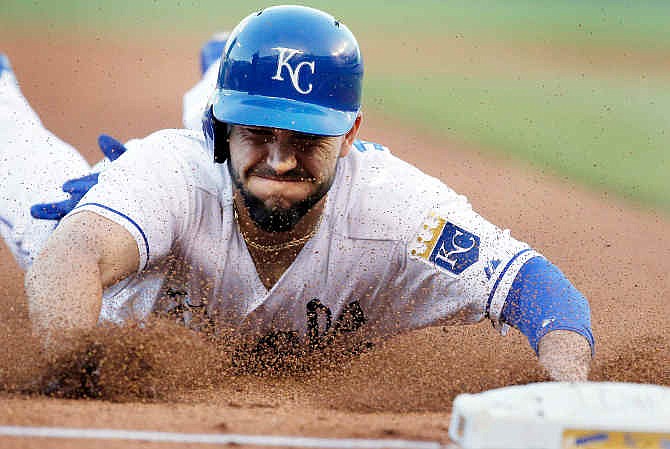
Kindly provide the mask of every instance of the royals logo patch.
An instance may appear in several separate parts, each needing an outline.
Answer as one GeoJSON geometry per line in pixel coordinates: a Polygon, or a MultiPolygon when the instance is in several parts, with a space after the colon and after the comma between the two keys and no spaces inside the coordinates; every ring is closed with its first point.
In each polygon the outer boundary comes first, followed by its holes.
{"type": "Polygon", "coordinates": [[[432,212],[424,222],[418,234],[410,244],[409,249],[410,256],[424,260],[454,275],[459,275],[478,260],[479,256],[480,239],[477,235],[451,223],[432,212]]]}

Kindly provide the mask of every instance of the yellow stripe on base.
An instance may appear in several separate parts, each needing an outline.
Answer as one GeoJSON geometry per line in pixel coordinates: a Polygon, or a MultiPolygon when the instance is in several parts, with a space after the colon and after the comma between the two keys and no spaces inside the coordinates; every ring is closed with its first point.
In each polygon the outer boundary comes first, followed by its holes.
{"type": "Polygon", "coordinates": [[[621,431],[576,430],[572,429],[567,429],[563,432],[562,449],[670,449],[670,433],[625,432],[621,431]]]}

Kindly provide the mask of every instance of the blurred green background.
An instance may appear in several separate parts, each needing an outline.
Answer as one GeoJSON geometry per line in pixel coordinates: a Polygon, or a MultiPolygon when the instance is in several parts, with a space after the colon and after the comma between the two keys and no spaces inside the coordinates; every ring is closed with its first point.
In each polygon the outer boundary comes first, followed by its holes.
{"type": "MultiPolygon", "coordinates": [[[[487,150],[507,154],[598,189],[616,193],[632,201],[670,213],[669,151],[670,137],[670,1],[642,1],[602,0],[463,0],[445,1],[341,0],[337,2],[313,1],[308,4],[328,11],[350,26],[360,41],[366,60],[366,110],[398,118],[438,138],[446,135],[487,150]]],[[[153,39],[166,32],[205,39],[211,32],[231,27],[252,10],[280,2],[189,0],[117,1],[0,0],[0,26],[24,30],[62,29],[94,36],[121,35],[128,39],[153,39]]]]}

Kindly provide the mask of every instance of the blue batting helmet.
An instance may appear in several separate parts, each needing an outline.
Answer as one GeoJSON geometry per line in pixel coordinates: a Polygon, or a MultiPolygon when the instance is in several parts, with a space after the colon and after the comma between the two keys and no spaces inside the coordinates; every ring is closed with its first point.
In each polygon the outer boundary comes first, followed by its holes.
{"type": "Polygon", "coordinates": [[[248,16],[232,31],[224,49],[216,89],[205,112],[203,126],[208,143],[214,148],[215,161],[222,162],[227,158],[227,124],[268,127],[291,130],[314,135],[331,136],[343,135],[351,129],[360,110],[363,73],[363,62],[357,41],[347,27],[326,13],[309,7],[284,5],[268,8],[248,16]]]}

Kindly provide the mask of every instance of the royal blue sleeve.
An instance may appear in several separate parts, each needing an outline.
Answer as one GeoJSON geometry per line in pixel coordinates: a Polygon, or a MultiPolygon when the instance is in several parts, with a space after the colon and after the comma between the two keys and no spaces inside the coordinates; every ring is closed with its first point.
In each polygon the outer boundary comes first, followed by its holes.
{"type": "Polygon", "coordinates": [[[540,339],[550,331],[559,330],[569,330],[580,334],[588,341],[594,354],[594,338],[591,330],[590,309],[588,301],[570,282],[557,267],[543,257],[535,257],[524,264],[518,273],[508,294],[501,316],[501,321],[518,329],[525,335],[534,351],[538,354],[538,346],[540,339]]]}

